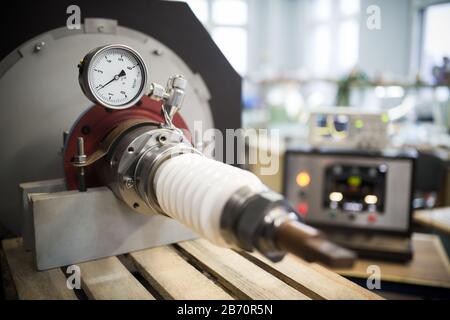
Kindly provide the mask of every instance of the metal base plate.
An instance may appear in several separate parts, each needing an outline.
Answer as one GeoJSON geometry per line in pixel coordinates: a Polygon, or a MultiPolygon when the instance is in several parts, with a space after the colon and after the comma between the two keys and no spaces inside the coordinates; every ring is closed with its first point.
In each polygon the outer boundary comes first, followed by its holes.
{"type": "Polygon", "coordinates": [[[104,187],[90,189],[86,192],[68,191],[49,193],[39,193],[34,184],[34,193],[28,193],[29,209],[23,213],[30,215],[29,219],[24,219],[31,222],[32,243],[31,247],[37,269],[43,270],[126,253],[143,249],[196,238],[194,233],[174,220],[160,215],[145,215],[134,212],[118,199],[114,195],[108,188],[104,187]]]}

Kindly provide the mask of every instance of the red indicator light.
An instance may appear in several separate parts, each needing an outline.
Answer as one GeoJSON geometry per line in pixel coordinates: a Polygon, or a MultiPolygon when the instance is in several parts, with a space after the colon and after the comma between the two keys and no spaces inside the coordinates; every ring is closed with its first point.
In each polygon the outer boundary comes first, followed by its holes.
{"type": "Polygon", "coordinates": [[[368,217],[368,221],[372,223],[376,222],[377,218],[377,216],[373,214],[370,214],[368,217]]]}
{"type": "Polygon", "coordinates": [[[308,204],[306,202],[302,202],[297,205],[297,210],[302,217],[305,217],[307,214],[309,210],[308,204]]]}

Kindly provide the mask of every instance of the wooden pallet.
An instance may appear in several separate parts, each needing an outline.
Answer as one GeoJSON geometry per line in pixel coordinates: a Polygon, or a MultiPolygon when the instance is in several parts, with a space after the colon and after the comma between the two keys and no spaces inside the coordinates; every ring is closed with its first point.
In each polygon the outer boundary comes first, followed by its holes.
{"type": "Polygon", "coordinates": [[[36,272],[32,264],[32,257],[30,252],[25,251],[21,238],[3,240],[2,265],[3,279],[6,298],[11,299],[184,299],[298,299],[302,300],[317,299],[381,299],[379,296],[316,264],[311,264],[289,255],[280,263],[274,264],[258,254],[241,254],[231,250],[217,247],[202,239],[183,242],[174,245],[154,248],[128,254],[123,256],[113,257],[78,264],[81,271],[81,290],[69,290],[66,284],[68,276],[64,267],[41,272],[36,272]]]}

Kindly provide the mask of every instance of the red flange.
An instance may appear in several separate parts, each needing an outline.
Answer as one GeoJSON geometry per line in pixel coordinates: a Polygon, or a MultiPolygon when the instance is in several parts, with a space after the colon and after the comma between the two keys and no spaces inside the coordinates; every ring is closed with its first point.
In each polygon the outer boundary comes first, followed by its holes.
{"type": "MultiPolygon", "coordinates": [[[[135,119],[142,119],[162,123],[164,119],[161,113],[162,103],[154,100],[146,96],[144,96],[139,103],[130,108],[119,110],[108,109],[100,105],[95,105],[89,109],[77,120],[67,138],[64,150],[64,157],[63,157],[66,182],[68,190],[73,190],[78,188],[77,173],[77,168],[73,166],[72,161],[77,151],[77,137],[84,137],[85,154],[90,155],[98,148],[99,144],[106,136],[110,131],[123,121],[135,119]]],[[[95,187],[103,185],[96,174],[96,164],[86,167],[86,187],[95,187]]],[[[173,120],[174,125],[189,134],[188,127],[180,115],[176,114],[173,120]]]]}

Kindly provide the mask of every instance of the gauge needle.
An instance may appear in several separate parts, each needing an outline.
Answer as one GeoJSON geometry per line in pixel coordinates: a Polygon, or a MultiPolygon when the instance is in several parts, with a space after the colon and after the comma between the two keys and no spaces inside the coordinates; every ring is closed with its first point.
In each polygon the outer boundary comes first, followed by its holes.
{"type": "Polygon", "coordinates": [[[105,87],[112,82],[117,80],[121,77],[125,76],[126,74],[124,70],[121,70],[121,72],[113,77],[110,81],[100,87],[99,90],[105,87]]]}

